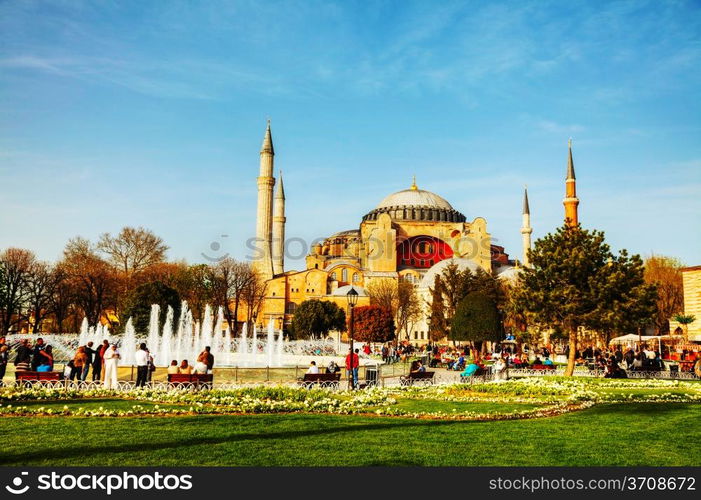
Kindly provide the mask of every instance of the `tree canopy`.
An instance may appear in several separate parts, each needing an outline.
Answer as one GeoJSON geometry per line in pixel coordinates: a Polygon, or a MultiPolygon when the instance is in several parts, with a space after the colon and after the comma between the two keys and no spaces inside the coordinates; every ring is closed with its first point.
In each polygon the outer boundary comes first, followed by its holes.
{"type": "Polygon", "coordinates": [[[326,336],[330,330],[345,331],[346,318],[345,311],[332,302],[315,299],[311,299],[303,302],[296,308],[291,327],[291,334],[296,338],[316,338],[326,336]]]}
{"type": "MultiPolygon", "coordinates": [[[[135,288],[129,295],[126,301],[124,312],[125,319],[131,318],[136,331],[140,333],[145,333],[148,329],[152,303],[160,305],[160,314],[159,323],[163,319],[168,306],[172,307],[175,313],[175,317],[179,317],[181,306],[181,302],[180,297],[177,291],[161,282],[157,281],[143,284],[135,288]]],[[[123,322],[126,326],[126,320],[123,322]]]]}
{"type": "Polygon", "coordinates": [[[580,326],[599,331],[604,330],[618,331],[638,325],[650,320],[654,314],[655,286],[644,283],[642,261],[638,255],[630,257],[625,250],[616,255],[611,252],[602,232],[583,230],[581,226],[569,227],[565,225],[535,242],[530,254],[531,267],[525,268],[522,273],[523,286],[519,290],[518,300],[523,308],[533,314],[535,321],[543,325],[560,327],[569,334],[569,353],[567,375],[573,374],[577,341],[577,331],[580,326]]]}
{"type": "Polygon", "coordinates": [[[503,329],[500,314],[495,299],[483,291],[476,291],[470,293],[460,301],[452,320],[449,338],[454,341],[470,341],[474,342],[477,354],[481,351],[481,346],[484,341],[499,341],[503,336],[503,329]]]}
{"type": "Polygon", "coordinates": [[[353,336],[355,340],[366,342],[386,342],[394,339],[395,335],[395,325],[392,313],[389,309],[375,305],[362,306],[355,307],[353,311],[353,336]]]}

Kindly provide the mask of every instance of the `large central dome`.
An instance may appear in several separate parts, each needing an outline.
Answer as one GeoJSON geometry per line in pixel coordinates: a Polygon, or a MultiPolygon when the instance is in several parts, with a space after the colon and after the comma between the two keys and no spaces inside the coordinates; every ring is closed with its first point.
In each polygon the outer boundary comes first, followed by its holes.
{"type": "Polygon", "coordinates": [[[440,196],[432,192],[418,189],[411,188],[391,194],[386,197],[377,205],[376,209],[394,207],[418,207],[437,208],[449,210],[453,209],[449,202],[440,196]]]}
{"type": "Polygon", "coordinates": [[[462,222],[466,220],[464,215],[454,209],[448,201],[433,192],[418,189],[414,180],[411,188],[396,192],[387,196],[370,212],[364,216],[362,220],[376,220],[381,213],[388,213],[393,220],[415,220],[443,222],[462,222]]]}

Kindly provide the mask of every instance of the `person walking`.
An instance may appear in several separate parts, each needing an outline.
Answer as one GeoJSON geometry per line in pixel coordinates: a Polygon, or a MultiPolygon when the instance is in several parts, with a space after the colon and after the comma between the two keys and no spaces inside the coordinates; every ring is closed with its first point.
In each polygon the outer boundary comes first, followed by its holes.
{"type": "Polygon", "coordinates": [[[117,389],[117,365],[120,355],[115,344],[113,344],[108,347],[103,356],[104,362],[104,387],[107,389],[117,389]]]}
{"type": "Polygon", "coordinates": [[[4,386],[3,379],[5,375],[8,361],[9,357],[9,347],[5,341],[5,336],[0,337],[0,387],[4,386]]]}
{"type": "Polygon", "coordinates": [[[137,368],[137,372],[136,387],[144,387],[148,377],[149,363],[149,354],[146,348],[146,343],[141,343],[139,348],[136,352],[135,356],[135,360],[137,368]]]}

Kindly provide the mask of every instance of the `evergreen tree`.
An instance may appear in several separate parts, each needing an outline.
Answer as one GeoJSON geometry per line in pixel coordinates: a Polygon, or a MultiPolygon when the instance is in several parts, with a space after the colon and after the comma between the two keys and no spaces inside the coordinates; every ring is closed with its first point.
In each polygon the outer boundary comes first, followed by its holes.
{"type": "Polygon", "coordinates": [[[642,263],[638,256],[629,257],[624,250],[616,257],[606,243],[603,232],[583,230],[580,226],[570,227],[566,225],[536,241],[530,253],[531,268],[524,268],[522,275],[523,285],[518,291],[517,299],[523,309],[531,313],[537,323],[559,327],[567,333],[569,340],[569,354],[566,375],[573,375],[577,345],[577,331],[580,326],[599,331],[606,328],[619,329],[649,320],[653,313],[648,306],[651,297],[656,300],[654,286],[643,284],[642,263]]]}
{"type": "Polygon", "coordinates": [[[429,320],[429,336],[431,340],[437,341],[445,337],[448,332],[445,307],[443,299],[443,284],[440,275],[435,277],[433,288],[430,289],[432,299],[431,300],[431,312],[429,320]]]}
{"type": "Polygon", "coordinates": [[[126,325],[127,320],[131,317],[136,331],[140,333],[144,333],[148,331],[151,309],[151,304],[158,304],[160,307],[160,324],[164,321],[167,308],[169,305],[174,309],[175,319],[179,317],[181,306],[181,300],[180,296],[176,290],[159,281],[155,281],[140,285],[133,290],[128,296],[125,305],[122,324],[126,325]]]}
{"type": "Polygon", "coordinates": [[[345,331],[346,316],[344,311],[332,302],[315,299],[311,299],[303,302],[296,308],[291,327],[291,333],[296,338],[302,338],[309,337],[314,338],[326,336],[330,330],[345,331]]]}
{"type": "Polygon", "coordinates": [[[495,299],[483,291],[476,291],[470,293],[464,298],[459,303],[451,323],[449,338],[454,341],[472,341],[475,348],[475,356],[478,357],[484,341],[498,341],[503,335],[503,331],[500,314],[495,299]]]}

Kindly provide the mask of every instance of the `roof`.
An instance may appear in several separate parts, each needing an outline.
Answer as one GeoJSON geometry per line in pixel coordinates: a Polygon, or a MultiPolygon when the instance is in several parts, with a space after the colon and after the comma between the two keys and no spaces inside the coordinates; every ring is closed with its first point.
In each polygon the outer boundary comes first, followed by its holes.
{"type": "Polygon", "coordinates": [[[454,210],[450,203],[440,196],[429,191],[412,188],[393,193],[384,198],[377,206],[376,209],[394,207],[419,207],[438,208],[443,209],[454,210]]]}
{"type": "Polygon", "coordinates": [[[369,296],[367,292],[364,288],[358,286],[350,285],[346,285],[341,287],[340,287],[333,291],[331,295],[334,296],[343,296],[347,295],[349,291],[353,288],[357,292],[359,297],[369,296]]]}

